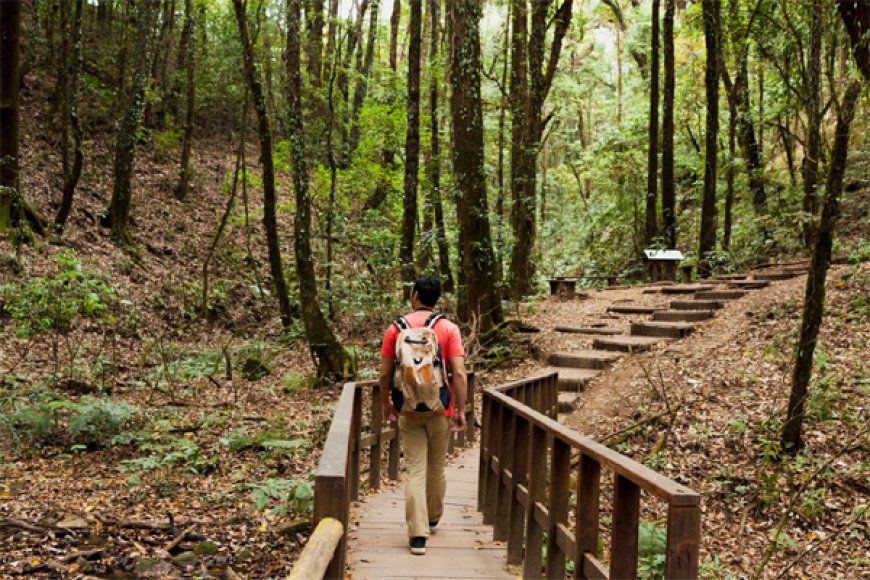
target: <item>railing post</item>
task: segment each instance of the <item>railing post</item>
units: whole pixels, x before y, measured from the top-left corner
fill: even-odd
[[[558,544],[558,524],[567,524],[568,513],[571,449],[570,445],[559,438],[555,438],[552,445],[548,514],[549,523],[547,541],[547,578],[554,579],[563,579],[565,575],[566,553]]]
[[[502,434],[502,405],[492,400],[489,409],[489,425],[487,439],[488,460],[486,467],[489,471],[487,475],[484,511],[484,523],[492,524],[496,517],[498,490],[501,478],[500,470],[502,465],[502,458],[498,456],[499,471],[492,471],[493,458],[499,451]]]
[[[635,483],[616,473],[614,485],[612,542],[610,574],[612,578],[637,578],[637,573],[639,508],[640,489]]]
[[[513,471],[513,438],[515,414],[508,407],[500,406],[501,419],[500,423],[501,431],[498,439],[499,451],[499,470],[497,476],[498,483],[497,492],[497,504],[494,527],[493,539],[497,541],[507,541],[510,521],[511,497],[513,493],[513,483],[507,481],[507,470]]]
[[[507,554],[507,565],[517,565],[523,562],[523,543],[525,527],[525,510],[517,497],[520,485],[528,488],[528,480],[530,441],[531,434],[529,421],[524,417],[516,416],[513,444],[513,464],[512,469],[513,483],[510,500],[511,504]]]
[[[700,508],[697,503],[693,505],[669,505],[667,527],[667,547],[665,567],[665,577],[677,579],[694,579],[698,577],[699,544],[700,530]]]
[[[484,514],[484,521],[486,521],[486,515],[485,510],[488,478],[490,474],[488,445],[490,424],[491,420],[490,415],[491,399],[484,394],[482,400],[481,434],[478,476],[478,496],[477,509]]]
[[[584,553],[590,553],[593,557],[597,556],[599,531],[600,495],[600,479],[601,468],[598,462],[584,454],[581,455],[579,476],[577,482],[576,533],[575,573],[574,578],[587,578],[583,569]]]
[[[350,468],[349,470],[350,500],[357,500],[359,496],[361,446],[360,447],[361,431],[362,401],[362,389],[356,386],[354,393],[352,412],[350,423],[351,427],[350,434],[351,438],[350,447]],[[346,527],[346,521],[343,521]]]
[[[540,578],[542,565],[541,552],[543,537],[543,529],[535,516],[537,502],[543,501],[545,495],[547,452],[547,432],[533,423],[532,430],[529,472],[529,493],[528,504],[526,508],[526,547],[523,565],[523,578]]]
[[[375,436],[375,441],[370,447],[369,488],[375,490],[379,490],[381,485],[381,456],[383,435],[382,431],[383,417],[383,409],[380,398],[380,387],[377,383],[371,391],[372,398],[371,403],[371,415],[372,413],[371,426],[372,432]]]

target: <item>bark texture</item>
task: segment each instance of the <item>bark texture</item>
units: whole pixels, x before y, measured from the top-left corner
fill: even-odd
[[[716,209],[717,159],[719,102],[719,80],[720,76],[719,59],[719,38],[720,0],[703,0],[702,6],[704,33],[706,49],[705,84],[707,106],[706,113],[705,158],[704,182],[700,225],[698,259],[698,273],[701,278],[709,277],[712,270],[708,254],[715,249],[717,220]]]
[[[407,111],[403,207],[403,214],[400,253],[400,267],[403,284],[403,293],[406,300],[410,295],[410,291],[415,278],[414,254],[418,207],[417,200],[420,147],[420,116],[421,36],[422,0],[410,0],[409,41]]]
[[[665,10],[663,22],[663,44],[664,76],[662,126],[662,166],[661,170],[662,180],[662,226],[668,248],[675,248],[677,236],[676,225],[676,205],[674,171],[674,106],[675,84],[674,39],[674,17],[675,9],[674,0],[665,0]]]
[[[68,60],[67,81],[69,85],[66,98],[67,102],[66,107],[69,126],[72,130],[73,142],[73,158],[72,167],[66,171],[61,203],[55,218],[55,232],[59,237],[62,233],[72,207],[76,188],[81,175],[84,157],[82,146],[83,135],[78,116],[78,97],[79,75],[82,66],[81,23],[83,4],[83,0],[76,0],[73,8],[72,21],[70,29],[70,41],[71,53]]]
[[[16,0],[8,2],[0,2],[0,60],[3,64],[0,68],[0,233],[8,231],[15,226],[20,214],[18,199],[20,199],[19,184],[19,104],[20,28],[22,1]]]
[[[646,205],[645,222],[645,245],[649,245],[658,234],[657,215],[658,185],[658,164],[659,114],[659,49],[660,37],[659,22],[660,0],[653,0],[651,10],[651,42],[650,65],[650,101],[648,135],[648,155]]]
[[[194,125],[195,107],[195,55],[194,30],[195,24],[193,10],[193,0],[185,0],[185,21],[182,33],[181,47],[185,55],[186,91],[186,100],[184,130],[182,145],[182,152],[179,173],[179,181],[175,189],[175,197],[183,201],[188,195],[190,176],[190,156]]]

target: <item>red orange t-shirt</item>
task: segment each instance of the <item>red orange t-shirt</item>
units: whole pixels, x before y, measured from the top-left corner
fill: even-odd
[[[460,330],[456,324],[446,319],[441,319],[436,323],[434,328],[441,350],[442,358],[446,367],[452,357],[465,356]],[[380,351],[381,357],[395,358],[396,342],[399,332],[398,327],[394,324],[390,324],[385,333]],[[422,327],[432,314],[431,310],[417,310],[404,316],[410,327],[415,328]],[[448,384],[450,391],[450,405],[445,412],[445,416],[452,416],[453,396],[452,387]]]

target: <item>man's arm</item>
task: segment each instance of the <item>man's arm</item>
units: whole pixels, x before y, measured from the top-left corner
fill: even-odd
[[[398,414],[390,398],[390,388],[391,378],[394,368],[394,358],[381,356],[379,372],[379,381],[381,401],[384,413],[384,418],[389,421],[393,421],[397,419]]]
[[[464,429],[466,425],[466,421],[465,410],[467,398],[467,375],[464,363],[464,356],[455,356],[448,359],[452,375],[452,383],[454,399],[454,405],[453,414],[451,418],[451,426],[456,431],[460,431]]]

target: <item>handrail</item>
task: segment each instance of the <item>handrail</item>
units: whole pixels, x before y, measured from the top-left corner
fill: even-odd
[[[667,503],[667,542],[665,568],[665,578],[696,578],[698,570],[700,527],[700,496],[692,490],[558,423],[553,407],[558,374],[552,373],[486,389],[483,393],[481,460],[477,506],[483,513],[485,522],[494,523],[494,539],[507,541],[508,565],[523,565],[523,577],[539,577],[542,569],[541,547],[546,546],[546,577],[564,578],[566,560],[574,560],[574,578],[636,578],[638,565],[638,534],[641,489]],[[610,565],[609,569],[598,559],[601,506],[601,467],[614,472]],[[571,495],[570,482],[576,469],[575,530],[568,528]],[[579,452],[579,461],[572,463],[572,452]]]
[[[323,578],[327,567],[335,552],[342,538],[344,531],[344,525],[334,518],[326,517],[319,522],[314,532],[309,539],[302,553],[296,562],[287,580],[309,580],[313,578]]]
[[[379,384],[375,381],[347,382],[342,389],[322,453],[315,481],[313,525],[318,526],[325,518],[335,518],[342,526],[343,532],[321,578],[343,578],[347,552],[347,536],[350,502],[358,498],[361,484],[361,458],[365,452],[369,458],[367,487],[378,490],[381,486],[383,453],[385,443],[387,450],[387,477],[396,481],[399,475],[399,432],[396,422],[385,422],[383,415]],[[476,394],[474,373],[469,371],[466,409],[466,430],[459,433],[450,432],[448,449],[462,448],[475,441],[475,402]],[[369,433],[363,433],[363,409],[368,405],[370,419],[365,426]]]

